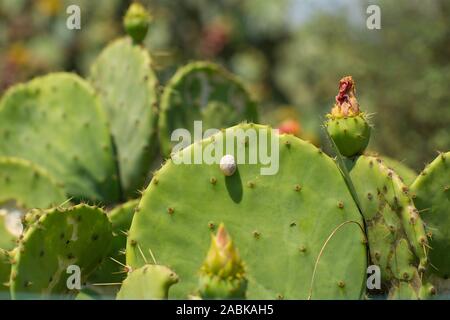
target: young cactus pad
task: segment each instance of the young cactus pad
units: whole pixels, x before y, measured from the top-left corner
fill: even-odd
[[[150,164],[156,151],[156,131],[158,110],[157,105],[157,89],[158,83],[155,75],[151,68],[151,62],[149,54],[144,48],[133,44],[129,38],[125,38],[114,41],[103,51],[92,66],[90,79],[98,93],[109,118],[111,132],[116,145],[122,188],[127,197],[137,197],[137,190],[143,186],[148,173]]]
[[[171,135],[175,129],[184,128],[193,134],[195,120],[203,121],[202,126],[203,131],[212,128],[219,129],[235,125],[243,121],[257,121],[257,113],[256,106],[243,86],[237,78],[216,64],[205,62],[193,62],[179,69],[166,86],[161,101],[161,110],[159,124],[160,142],[163,154],[169,155],[173,146]]]
[[[103,112],[92,88],[83,80],[76,75],[65,73],[57,73],[37,78],[25,84],[20,84],[13,87],[5,94],[0,104],[0,155],[17,157],[27,159],[47,170],[57,181],[62,182],[68,195],[78,199],[87,199],[109,203],[119,200],[119,185],[117,179],[117,171],[106,117]]]
[[[428,244],[423,224],[409,194],[408,189],[397,174],[382,163],[381,159],[369,156],[361,156],[347,161],[348,169],[360,203],[366,226],[372,263],[380,266],[382,279],[386,287],[394,286],[400,282],[408,282],[415,290],[416,296],[422,288],[420,275],[424,272],[427,265]]]
[[[20,220],[26,209],[35,208],[47,208],[62,204],[65,200],[65,196],[63,191],[57,184],[44,170],[25,160],[16,158],[10,158],[0,157],[0,248],[10,250],[15,246],[15,242],[20,234],[21,224]]]
[[[81,204],[67,209],[54,209],[43,211],[39,219],[26,230],[23,237],[15,251],[10,280],[11,295],[13,299],[24,299],[29,298],[40,299],[74,297],[78,292],[77,288],[67,284],[76,285],[76,267],[80,268],[80,285],[84,283],[91,272],[101,263],[109,248],[112,236],[111,225],[105,213],[99,208]],[[69,278],[72,274],[75,278],[73,282]]]
[[[247,280],[245,277],[245,267],[237,249],[223,224],[220,224],[216,235],[211,235],[211,246],[200,270],[199,293],[200,297],[204,299],[245,299],[247,284]]]
[[[414,198],[414,202],[421,216],[425,223],[427,231],[430,237],[430,245],[432,249],[429,251],[431,267],[430,271],[443,278],[450,278],[450,179],[450,152],[441,153],[431,164],[425,168],[412,185],[411,190]]]
[[[170,269],[164,266],[147,264],[140,268],[130,272],[125,280],[124,280],[116,298],[118,300],[157,300],[168,299],[168,294],[170,287],[178,282],[178,276]]]
[[[185,298],[190,294],[194,294],[198,286],[198,273],[210,243],[210,234],[223,222],[239,247],[242,260],[246,263],[246,274],[248,278],[247,299],[273,299],[277,298],[296,299],[359,299],[364,290],[366,273],[366,249],[361,217],[333,160],[311,144],[290,135],[280,135],[270,131],[269,127],[251,124],[240,124],[184,149],[172,157],[156,174],[143,196],[134,216],[127,243],[127,265],[138,267],[144,264],[141,252],[147,253],[151,249],[158,263],[170,266],[180,276],[181,282],[171,290],[174,297]],[[221,170],[218,161],[212,164],[175,164],[182,156],[192,157],[195,149],[208,150],[221,140],[226,144],[227,138],[232,139],[240,131],[250,136],[239,140],[229,152],[237,160],[237,169],[233,175],[225,176]],[[272,147],[275,160],[279,155],[279,171],[271,175],[262,175],[260,170],[268,167],[257,160],[255,164],[240,164],[238,155],[262,152],[264,148],[255,143],[252,133],[260,137],[262,146],[267,140],[275,142]],[[265,132],[269,138],[263,140]],[[279,154],[275,149],[278,142]]]
[[[342,155],[348,157],[354,156],[363,153],[369,142],[370,138],[370,127],[367,121],[365,114],[360,111],[358,102],[356,98],[355,82],[350,75],[341,79],[339,85],[339,90],[334,107],[332,108],[331,113],[327,115],[328,119],[325,124],[327,130]]]

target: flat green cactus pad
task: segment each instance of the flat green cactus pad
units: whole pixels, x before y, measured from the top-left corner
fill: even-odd
[[[22,239],[15,251],[11,273],[10,282],[11,295],[13,299],[29,299],[68,298],[73,297],[79,292],[75,288],[69,287],[68,282],[73,283],[69,277],[76,274],[76,271],[71,271],[68,266],[78,266],[80,270],[80,284],[84,283],[91,272],[101,263],[109,248],[112,238],[111,225],[105,213],[99,208],[81,204],[67,209],[51,209],[43,212],[39,219],[26,230]]]
[[[257,118],[256,104],[252,100],[238,79],[219,66],[208,62],[193,62],[179,69],[166,86],[161,101],[161,111],[159,123],[160,143],[164,155],[169,155],[173,146],[171,139],[172,132],[176,129],[184,128],[193,133],[195,119],[203,122],[203,131],[212,128],[220,129],[235,125],[245,120],[256,122]]]
[[[138,204],[138,200],[132,200],[113,209],[108,215],[112,224],[113,238],[111,246],[109,251],[107,257],[90,278],[90,282],[97,283],[115,283],[122,282],[126,277],[126,273],[123,266],[118,263],[126,264],[125,257],[125,252],[127,236],[135,211],[136,207]],[[118,286],[112,286],[113,290]],[[112,261],[112,258],[118,262]]]
[[[151,68],[151,62],[149,54],[142,46],[132,44],[131,38],[125,38],[113,42],[102,52],[92,67],[90,77],[93,84],[100,96],[104,107],[108,115],[111,125],[111,131],[116,145],[122,186],[126,195],[130,197],[136,197],[138,189],[144,185],[145,179],[148,175],[150,163],[156,151],[156,130],[158,110],[157,105],[157,79]]]
[[[76,75],[64,73],[57,73],[37,78],[25,84],[20,84],[13,87],[6,93],[0,103],[0,155],[24,158],[46,169],[57,181],[62,182],[68,195],[78,199],[86,199],[108,203],[115,202],[119,199],[119,185],[117,179],[117,173],[109,131],[106,118],[92,89],[87,83]]]
[[[432,250],[430,250],[430,262],[433,267],[429,270],[441,277],[446,278],[450,278],[450,180],[450,152],[440,154],[432,163],[426,167],[411,186],[411,190],[414,196],[414,202],[418,209],[421,217],[425,223],[427,231],[431,237],[430,244]]]
[[[133,220],[127,243],[127,264],[137,268],[144,265],[143,255],[149,257],[149,249],[153,252],[157,262],[168,266],[180,276],[180,283],[171,291],[175,298],[186,298],[196,290],[198,283],[198,273],[210,243],[210,234],[222,222],[226,225],[246,265],[246,275],[248,279],[247,297],[267,299],[283,298],[290,299],[359,299],[364,291],[366,272],[366,251],[364,235],[361,229],[362,219],[333,160],[312,145],[290,135],[279,135],[268,132],[280,146],[278,173],[271,175],[261,175],[261,169],[268,167],[259,161],[255,164],[237,164],[237,171],[232,176],[225,176],[218,164],[175,164],[175,160],[186,155],[188,159],[200,145],[206,150],[214,146],[225,133],[220,133],[184,149],[178,153],[159,170],[144,193]],[[264,150],[250,138],[237,142],[230,152],[236,156],[245,152],[253,153]],[[224,131],[232,136],[241,129],[247,134],[254,132],[262,138],[268,127],[250,124],[243,124]]]
[[[170,287],[178,282],[178,276],[170,269],[164,266],[148,264],[129,273],[127,277],[123,282],[121,287],[117,295],[117,300],[158,300],[167,299]]]
[[[17,229],[15,225],[20,224],[20,218],[26,209],[35,208],[47,208],[62,204],[65,200],[64,192],[47,172],[26,160],[15,158],[0,157],[0,248],[9,250],[13,248],[17,239],[18,235],[13,229]]]
[[[368,235],[370,254],[372,262],[380,267],[382,278],[386,286],[396,286],[396,296],[405,291],[408,286],[413,286],[417,295],[421,288],[420,274],[427,267],[427,239],[423,224],[409,194],[409,190],[403,183],[400,177],[391,169],[384,165],[381,159],[370,156],[361,156],[354,159],[348,159],[347,164],[352,182],[353,182],[365,221]],[[398,283],[406,281],[406,285]]]

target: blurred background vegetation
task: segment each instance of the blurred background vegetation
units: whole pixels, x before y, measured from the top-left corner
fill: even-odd
[[[326,145],[320,126],[324,115],[333,104],[339,78],[349,74],[355,77],[361,107],[373,115],[374,130],[370,149],[398,159],[418,170],[428,161],[434,158],[437,150],[450,150],[450,0],[398,0],[394,1],[322,0],[182,0],[178,1],[156,0],[141,0],[151,10],[154,20],[145,43],[151,53],[162,85],[166,82],[179,66],[195,59],[210,59],[225,66],[242,77],[261,106],[263,121],[277,126],[286,119],[297,119],[300,124],[300,135]],[[103,47],[114,38],[123,35],[121,18],[131,1],[111,0],[0,0],[0,95],[11,85],[51,71],[67,70],[86,75],[92,61]],[[82,29],[69,31],[66,27],[66,7],[75,3],[81,7]],[[381,7],[381,30],[369,30],[366,26],[366,9],[370,3]]]

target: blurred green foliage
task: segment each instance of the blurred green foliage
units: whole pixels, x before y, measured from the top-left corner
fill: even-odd
[[[243,78],[255,96],[260,100],[265,113],[264,120],[276,126],[283,114],[298,114],[305,136],[320,135],[320,127],[324,115],[333,104],[340,77],[350,74],[354,76],[361,107],[374,115],[373,120],[374,128],[371,149],[396,158],[418,169],[435,157],[435,150],[450,150],[450,2],[446,0],[400,0],[394,1],[336,0],[332,1],[292,0],[267,1],[263,0],[186,0],[178,1],[156,0],[141,0],[152,11],[153,21],[145,45],[151,52],[154,64],[163,85],[180,65],[195,59],[211,59],[224,65]],[[130,1],[119,0],[0,0],[0,93],[10,85],[50,71],[62,70],[75,71],[85,76],[92,60],[109,41],[123,34],[121,19]],[[66,9],[72,3],[81,7],[82,30],[68,30],[65,25],[67,16]],[[369,4],[378,4],[381,9],[381,30],[369,30],[366,26],[366,9]],[[286,112],[286,105],[290,106],[296,112]]]

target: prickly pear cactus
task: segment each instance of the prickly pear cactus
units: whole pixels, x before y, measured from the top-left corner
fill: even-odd
[[[243,121],[257,121],[257,114],[256,105],[238,79],[218,65],[207,62],[193,62],[179,69],[166,86],[161,99],[161,110],[159,124],[160,142],[163,154],[169,155],[173,146],[171,135],[174,130],[180,128],[185,128],[192,134],[194,130],[194,120],[202,121],[202,131],[212,128],[219,129],[235,125]]]
[[[148,264],[138,269],[131,271],[123,282],[121,287],[117,295],[117,300],[157,300],[168,299],[168,294],[170,287],[178,282],[178,276],[173,271],[166,267],[161,265],[154,265]]]
[[[212,232],[223,222],[239,247],[242,259],[246,264],[246,272],[248,279],[247,297],[269,299],[281,298],[292,299],[358,299],[365,292],[366,250],[361,217],[333,160],[314,146],[291,135],[278,135],[267,127],[253,124],[242,124],[226,130],[180,151],[159,170],[144,193],[133,219],[127,243],[127,264],[134,268],[145,265],[141,252],[152,250],[158,263],[170,266],[180,276],[181,282],[171,291],[174,297],[185,298],[198,288],[197,272],[201,268]],[[233,175],[224,175],[217,160],[211,164],[179,164],[182,157],[191,158],[201,150],[207,153],[218,146],[215,156],[218,161],[222,157],[220,151],[231,138],[236,142],[228,154],[236,159],[243,154],[260,154],[258,161],[244,164],[237,163]],[[269,148],[274,155],[272,172],[266,160],[262,165],[265,141],[269,141]],[[236,141],[235,136],[240,132],[250,135]],[[253,134],[260,137],[260,146],[251,138]]]
[[[111,131],[117,150],[117,154],[120,171],[121,185],[127,197],[136,197],[138,190],[143,186],[148,173],[150,164],[156,152],[156,138],[158,109],[157,104],[157,79],[151,68],[151,61],[148,52],[140,46],[133,44],[129,38],[125,38],[114,41],[103,51],[92,66],[90,78],[101,99],[103,105],[109,118]]]
[[[92,88],[83,80],[76,75],[65,73],[57,73],[37,78],[25,84],[20,84],[13,87],[6,93],[0,103],[0,156],[9,156],[27,159],[47,170],[58,182],[62,182],[68,195],[78,199],[86,199],[111,203],[118,201],[119,197],[119,185],[117,179],[117,171],[106,117],[103,112]]]
[[[371,129],[367,121],[367,116],[360,111],[358,102],[356,98],[356,94],[355,83],[350,75],[341,79],[339,85],[339,92],[336,98],[336,102],[329,115],[327,115],[328,119],[325,123],[326,128],[334,142],[343,156],[350,157],[357,155],[362,154],[369,142]]]
[[[63,191],[54,180],[50,177],[46,171],[23,159],[0,157],[0,248],[10,250],[15,246],[15,242],[20,235],[22,228],[21,219],[26,210],[32,208],[47,208],[62,204],[65,200],[65,196]]]
[[[245,299],[247,284],[247,280],[245,277],[245,266],[239,255],[238,251],[225,228],[223,224],[220,224],[216,235],[211,235],[211,245],[206,258],[200,270],[199,291],[199,296],[203,299]]]
[[[9,288],[8,286],[11,268],[11,264],[9,254],[6,250],[0,248],[0,300],[6,300],[10,298],[9,292]]]
[[[107,257],[94,273],[89,279],[91,283],[113,283],[122,282],[126,276],[126,271],[123,266],[126,262],[125,257],[125,252],[127,236],[136,208],[138,204],[138,200],[132,200],[113,209],[108,215],[112,225],[113,239]],[[116,289],[113,285],[112,288]]]
[[[24,299],[31,298],[35,299],[64,298],[74,297],[79,291],[75,288],[69,287],[68,282],[76,286],[76,279],[69,279],[72,273],[75,278],[78,272],[74,269],[78,267],[80,272],[80,284],[84,283],[91,272],[101,263],[109,248],[112,236],[111,231],[111,225],[105,213],[99,208],[81,204],[67,209],[52,209],[44,211],[37,221],[28,227],[14,252],[10,280],[11,298],[16,299]]]
[[[430,263],[431,265],[430,271],[442,278],[447,279],[450,277],[450,199],[450,152],[441,153],[441,154],[422,171],[412,185],[411,188],[415,204],[420,213],[421,218],[424,220],[427,232],[430,238],[430,247],[432,248],[429,252]]]
[[[428,264],[428,243],[423,223],[409,193],[409,189],[403,183],[401,179],[395,172],[384,165],[381,159],[369,156],[362,156],[347,160],[347,167],[359,201],[365,222],[369,244],[371,261],[380,267],[385,289],[391,288],[396,292],[389,295],[393,297],[407,299],[411,296],[424,296],[419,294],[423,289],[422,276]],[[407,288],[413,288],[413,292],[403,295]]]
[[[144,7],[139,3],[135,2],[130,5],[127,11],[124,18],[124,27],[129,36],[132,38],[134,42],[138,44],[143,41],[148,31],[149,25],[151,21],[150,15]]]

